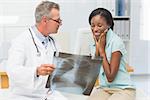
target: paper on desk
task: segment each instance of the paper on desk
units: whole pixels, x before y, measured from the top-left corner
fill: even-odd
[[[0,100],[44,100],[44,98],[40,99],[42,98],[33,98],[25,96],[17,95],[11,93],[11,91],[7,90],[0,90]],[[53,91],[53,93],[47,96],[47,100],[69,100],[64,96],[58,91]]]
[[[53,91],[53,93],[47,97],[47,100],[69,100],[64,96],[58,91]]]

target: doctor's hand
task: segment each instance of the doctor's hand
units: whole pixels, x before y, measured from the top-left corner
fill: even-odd
[[[55,66],[52,64],[40,64],[42,65],[38,67],[37,70],[37,75],[43,75],[41,76],[49,75],[55,70]]]

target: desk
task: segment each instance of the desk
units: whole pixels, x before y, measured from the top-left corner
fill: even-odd
[[[85,100],[89,97],[88,96],[82,95],[73,94],[69,93],[63,93],[65,92],[61,93],[66,97],[67,97],[68,100]]]
[[[68,100],[86,100],[88,97],[89,96],[79,95],[68,93],[63,93],[61,92],[63,96],[64,94],[65,98],[66,96]],[[148,96],[148,95],[144,93],[144,91],[138,88],[136,92],[136,100],[146,100],[150,100],[149,98],[150,98],[150,96]],[[5,98],[8,97],[8,93],[9,95],[8,91],[10,90],[6,89],[0,89],[0,100],[9,100]],[[23,99],[20,97],[22,99],[15,99],[18,100],[30,100],[28,99]]]
[[[88,96],[80,95],[68,93],[61,92],[61,94],[65,96],[68,100],[85,100],[89,97]],[[9,89],[0,89],[0,100],[8,100],[8,98],[7,98],[9,94]],[[22,98],[23,97],[18,96],[19,99],[14,99],[17,100],[22,100]],[[29,98],[25,98],[23,100],[31,100]]]
[[[0,72],[0,76],[1,80],[0,83],[1,81],[0,86],[1,84],[0,95],[0,100],[8,100],[4,98],[7,98],[9,89],[8,90],[9,84],[9,80],[6,72]],[[63,95],[69,99],[67,100],[78,100],[76,99],[81,100],[86,100],[86,99],[88,96],[81,95],[68,93],[62,92]]]

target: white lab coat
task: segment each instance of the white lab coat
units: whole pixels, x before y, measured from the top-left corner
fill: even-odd
[[[7,68],[7,72],[9,77],[10,89],[13,94],[17,95],[26,96],[32,98],[40,98],[46,95],[47,90],[45,87],[48,76],[42,76],[36,77],[36,68],[42,64],[46,64],[47,63],[52,64],[53,62],[53,56],[55,48],[53,44],[54,43],[48,42],[48,46],[46,50],[44,46],[40,41],[35,35],[35,34],[31,28],[30,28],[32,32],[36,45],[37,43],[38,48],[41,53],[41,55],[39,58],[37,55],[37,51],[34,43],[33,42],[30,32],[28,29],[22,34],[12,41],[11,47],[9,51],[8,57]],[[56,47],[57,46],[57,50],[59,48],[57,45],[58,45],[55,40]]]

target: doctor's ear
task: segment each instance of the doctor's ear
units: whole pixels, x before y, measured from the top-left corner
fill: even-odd
[[[42,22],[46,23],[47,21],[47,17],[45,16],[42,17]]]

